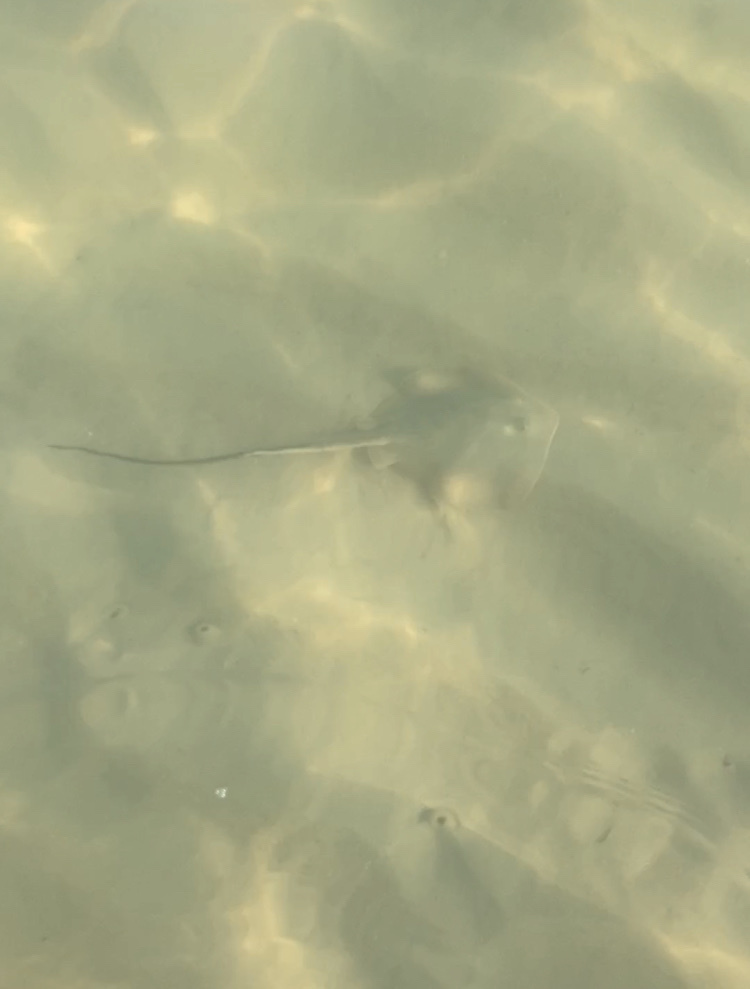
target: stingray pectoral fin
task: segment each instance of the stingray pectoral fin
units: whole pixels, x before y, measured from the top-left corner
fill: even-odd
[[[559,424],[559,417],[557,411],[538,403],[527,419],[526,428],[523,434],[514,438],[509,437],[506,447],[507,460],[504,465],[506,469],[505,486],[500,492],[502,507],[511,508],[518,506],[528,498],[538,483],[546,465],[553,440]]]
[[[366,448],[366,455],[371,466],[378,471],[385,470],[391,468],[397,464],[399,460],[399,453],[395,446],[375,446]]]
[[[444,473],[442,487],[443,499],[461,509],[498,506],[507,509],[518,507],[529,497],[542,475],[559,421],[558,413],[537,401],[515,398],[510,401],[500,403],[468,440],[458,456],[454,457]]]

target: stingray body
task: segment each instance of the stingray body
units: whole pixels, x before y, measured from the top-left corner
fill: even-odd
[[[527,497],[541,475],[558,422],[557,412],[532,397],[510,381],[466,371],[450,372],[406,372],[393,377],[394,394],[378,406],[367,425],[335,432],[299,444],[253,448],[204,457],[180,459],[150,459],[74,445],[52,444],[52,449],[72,451],[138,464],[163,467],[208,465],[236,459],[313,454],[346,450],[357,454],[378,469],[391,468],[414,483],[430,502],[448,502],[462,506],[482,504],[509,505]]]

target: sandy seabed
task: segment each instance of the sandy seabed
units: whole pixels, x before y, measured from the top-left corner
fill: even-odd
[[[750,19],[739,0],[690,7],[670,0],[532,0],[528,3],[368,0],[302,4],[237,0],[26,2],[3,5],[0,116],[0,500],[0,825],[0,987],[329,989],[493,989],[497,986],[683,989],[750,986],[750,794],[748,552],[748,339]],[[98,458],[49,445],[95,448],[141,458],[185,459],[311,443],[313,452],[168,468]],[[479,375],[500,385],[491,413],[462,389]],[[378,435],[373,449],[347,449],[340,437]]]

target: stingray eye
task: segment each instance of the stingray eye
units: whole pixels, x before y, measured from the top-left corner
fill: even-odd
[[[512,436],[521,435],[526,432],[528,425],[527,418],[524,416],[519,414],[512,417],[505,428],[506,435]]]
[[[420,812],[417,819],[419,823],[423,823],[435,830],[455,831],[459,828],[460,822],[457,814],[449,808],[441,807],[424,807]]]

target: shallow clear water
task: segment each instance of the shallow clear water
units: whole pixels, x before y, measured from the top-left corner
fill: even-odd
[[[748,533],[748,125],[750,20],[741,3],[489,2],[358,0],[303,5],[217,0],[37,3],[3,5],[0,116],[0,499],[0,824],[0,958],[8,984],[35,987],[404,987],[743,987],[750,984],[750,802]],[[312,444],[317,450],[161,470],[49,447],[55,444],[171,461]]]

